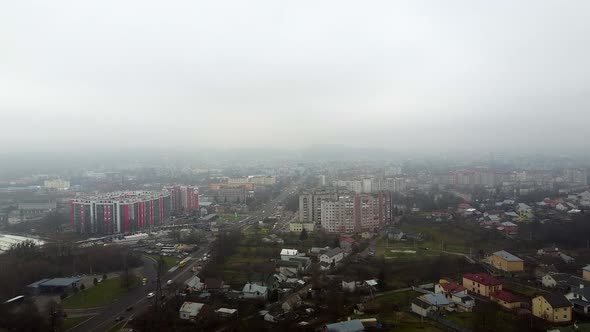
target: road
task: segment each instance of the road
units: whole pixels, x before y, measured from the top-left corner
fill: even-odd
[[[139,314],[148,308],[152,301],[147,299],[147,294],[155,290],[156,286],[155,281],[157,277],[157,272],[154,264],[155,262],[150,258],[143,256],[142,259],[144,262],[142,275],[152,281],[148,286],[140,286],[133,289],[123,297],[117,301],[105,307],[97,308],[98,314],[79,325],[67,331],[70,332],[94,332],[104,331],[116,324],[114,318],[122,316],[127,319]],[[196,258],[184,267],[171,273],[167,272],[161,277],[161,286],[165,293],[167,279],[176,282],[183,282],[194,274],[192,272],[192,267],[198,262],[198,258],[202,256],[209,248],[206,246],[191,255]],[[127,312],[126,307],[133,306],[132,311]]]

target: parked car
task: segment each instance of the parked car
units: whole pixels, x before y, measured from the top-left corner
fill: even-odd
[[[154,292],[150,292],[149,294],[148,292],[147,298],[150,299],[154,297],[155,295],[155,293]]]

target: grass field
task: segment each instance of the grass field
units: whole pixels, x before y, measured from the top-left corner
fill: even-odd
[[[77,293],[67,298],[62,301],[62,306],[67,309],[88,308],[98,307],[110,304],[127,292],[127,289],[121,287],[121,282],[120,278],[111,278],[113,279],[108,279],[91,288]]]
[[[381,296],[376,296],[375,301],[381,306],[387,308],[394,306],[397,306],[401,308],[410,306],[412,300],[416,297],[420,295],[420,293],[410,290],[408,291],[391,293]]]
[[[400,331],[405,332],[417,331],[428,332],[444,332],[427,319],[422,320],[418,317],[408,313],[404,312],[392,312],[390,313],[380,313],[378,316],[379,321],[384,323],[387,328],[391,327],[390,330],[398,332]]]
[[[93,317],[94,316],[81,316],[77,317],[69,317],[64,320],[63,323],[61,330],[66,331]]]
[[[447,320],[457,325],[470,329],[476,327],[475,324],[475,314],[471,312],[464,312],[460,313],[454,313],[445,317]]]

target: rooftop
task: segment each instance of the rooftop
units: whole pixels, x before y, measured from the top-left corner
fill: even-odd
[[[502,250],[494,253],[492,254],[501,258],[507,261],[522,262],[523,260],[516,256],[512,254],[507,252],[507,251]]]
[[[364,331],[364,326],[360,320],[356,319],[354,320],[344,321],[331,324],[327,324],[325,327],[327,332],[355,332]]]
[[[498,299],[508,303],[511,303],[520,302],[520,299],[515,295],[507,291],[503,290],[499,290],[490,294],[490,297]]]
[[[501,282],[495,278],[488,274],[484,273],[477,273],[475,274],[465,274],[464,273],[463,278],[474,281],[481,284],[489,286],[501,285]]]
[[[463,286],[453,282],[447,282],[445,283],[441,283],[440,286],[444,291],[452,294],[466,290],[465,289]]]
[[[539,295],[542,297],[554,308],[571,307],[571,304],[564,295],[552,293],[548,293],[548,294]]]
[[[197,316],[200,311],[204,305],[203,303],[188,302],[184,302],[179,311],[180,312],[184,312],[189,313],[189,316]]]
[[[44,279],[45,281],[38,284],[37,286],[48,287],[67,287],[72,285],[72,284],[80,281],[80,278],[54,278],[52,279]]]

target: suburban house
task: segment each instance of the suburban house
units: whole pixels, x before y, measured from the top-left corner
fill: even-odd
[[[246,299],[265,300],[267,299],[269,294],[268,292],[268,288],[264,286],[257,285],[257,284],[248,283],[246,284],[245,284],[242,290],[243,298]]]
[[[363,323],[359,319],[350,320],[325,325],[324,331],[329,332],[360,332],[365,330]]]
[[[462,293],[464,292],[461,292],[453,294],[451,301],[455,304],[455,308],[460,312],[471,312],[475,306],[475,299],[469,295]]]
[[[436,294],[440,293],[444,295],[447,299],[451,300],[454,294],[467,294],[467,291],[465,287],[454,282],[449,282],[445,280],[441,280],[440,283],[435,285],[434,291]]]
[[[236,316],[238,311],[237,309],[225,308],[220,308],[215,311],[215,312],[219,317],[224,318],[229,318],[234,317]]]
[[[532,299],[532,311],[533,315],[544,320],[555,323],[571,321],[572,315],[572,304],[568,301],[566,297],[560,294],[543,294]]]
[[[498,290],[491,293],[490,296],[490,301],[494,302],[507,309],[513,309],[520,308],[522,302],[520,298],[513,294],[507,291],[503,290]]]
[[[544,287],[551,288],[561,287],[562,288],[567,288],[567,282],[570,277],[570,275],[565,273],[547,273],[541,278],[541,282]]]
[[[291,257],[287,260],[289,261],[293,261],[300,262],[301,264],[300,270],[303,272],[307,271],[311,266],[312,264],[311,258],[303,256],[294,256],[296,257]]]
[[[298,250],[294,249],[282,249],[280,253],[281,259],[282,260],[286,261],[290,259],[288,258],[294,257],[298,255]]]
[[[333,248],[324,253],[319,256],[319,259],[320,263],[337,264],[344,258],[344,252],[339,248]]]
[[[590,302],[590,288],[586,286],[585,288],[583,284],[579,286],[572,288],[570,292],[564,296],[570,301],[573,306],[573,309],[578,312],[582,312],[585,314],[589,314]]]
[[[436,294],[432,294],[428,293],[430,294],[425,294],[419,297],[421,300],[429,304],[433,307],[434,310],[441,310],[450,307],[451,303],[444,295],[440,293]]]
[[[590,281],[590,265],[588,265],[583,268],[582,276],[584,280]]]
[[[430,303],[426,302],[420,298],[418,297],[413,300],[412,299],[411,308],[412,312],[413,312],[423,317],[427,317],[427,316],[430,312],[435,311],[435,309]]]
[[[186,289],[190,292],[197,292],[201,291],[204,287],[204,285],[201,281],[199,277],[195,275],[185,282],[186,286]]]
[[[508,272],[519,272],[524,270],[524,261],[518,257],[506,251],[502,250],[500,251],[494,252],[490,258],[490,264],[496,268],[503,271]]]
[[[179,313],[180,319],[189,320],[196,320],[197,317],[199,313],[202,309],[204,305],[203,303],[189,302],[184,302],[179,311]]]
[[[489,298],[490,294],[498,290],[502,290],[502,285],[500,281],[488,274],[484,273],[477,273],[473,274],[463,274],[463,285],[468,291],[478,295],[483,296]]]

